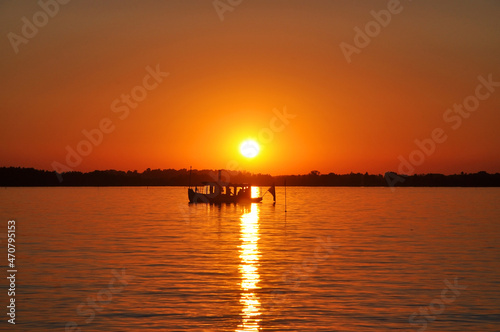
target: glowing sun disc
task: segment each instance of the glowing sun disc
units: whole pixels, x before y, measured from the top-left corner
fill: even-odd
[[[258,144],[256,141],[252,140],[248,139],[250,140],[245,140],[240,146],[240,152],[244,157],[249,158],[253,158],[257,156],[259,152],[260,149]]]

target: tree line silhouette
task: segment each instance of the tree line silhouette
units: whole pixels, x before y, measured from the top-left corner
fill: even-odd
[[[237,183],[248,183],[258,186],[282,185],[286,182],[286,186],[389,186],[393,185],[399,187],[500,187],[500,173],[490,174],[483,171],[476,173],[463,173],[451,175],[435,174],[401,175],[391,172],[383,174],[373,175],[366,173],[334,174],[336,173],[321,174],[317,171],[312,171],[308,174],[300,175],[294,175],[272,176],[268,174],[255,174],[244,171],[232,171],[222,170],[222,181]],[[39,170],[32,168],[10,167],[0,167],[0,187],[57,186],[178,186],[199,185],[205,181],[218,181],[218,170],[208,170],[168,169],[148,169],[143,172],[134,171],[100,170],[85,173],[79,172],[68,172],[60,174],[53,171]],[[397,181],[392,180],[397,177]]]

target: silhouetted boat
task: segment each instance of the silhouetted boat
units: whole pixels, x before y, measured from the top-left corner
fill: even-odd
[[[248,184],[235,184],[221,181],[221,174],[219,170],[219,180],[216,182],[203,182],[200,191],[197,185],[193,190],[190,185],[188,192],[189,203],[208,203],[212,204],[235,203],[257,203],[262,201],[263,196],[257,197],[252,197],[252,185]],[[268,191],[272,194],[275,202],[275,188],[274,184]]]

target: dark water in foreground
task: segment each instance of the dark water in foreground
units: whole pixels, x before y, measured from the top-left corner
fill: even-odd
[[[7,220],[16,219],[16,326],[7,323],[8,285],[4,277],[0,288],[1,313],[0,331],[127,331],[475,331],[500,331],[500,188],[400,188],[393,192],[387,188],[287,188],[287,214],[283,211],[283,188],[278,188],[278,203],[273,207],[270,195],[266,195],[263,203],[244,206],[226,206],[188,205],[186,188],[1,188],[0,193],[0,274],[7,277]]]

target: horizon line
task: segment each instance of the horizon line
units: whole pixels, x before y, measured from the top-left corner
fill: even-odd
[[[385,176],[385,174],[390,173],[401,176],[442,175],[446,176],[457,175],[462,175],[484,173],[494,175],[500,173],[499,171],[492,173],[483,170],[474,172],[466,172],[462,171],[459,173],[436,173],[432,172],[426,173],[415,173],[411,174],[399,173],[392,171],[387,171],[382,174],[369,173],[368,171],[363,172],[337,173],[331,171],[327,173],[322,173],[316,170],[312,170],[308,173],[298,174],[287,174],[273,175],[269,173],[257,173],[244,170],[215,169],[208,168],[202,169],[192,168],[182,168],[178,169],[174,168],[152,168],[148,167],[141,172],[137,170],[121,170],[109,168],[110,169],[96,169],[88,171],[71,170],[73,171],[59,173],[55,170],[41,169],[33,167],[17,166],[0,166],[0,168],[10,168],[31,169],[39,171],[42,171],[59,174],[73,173],[71,172],[86,174],[86,173],[111,171],[124,172],[132,172],[143,173],[149,170],[152,171],[158,170],[162,171],[169,170],[179,171],[183,170],[192,171],[222,171],[242,173],[248,173],[252,175],[261,175],[275,177],[297,176],[310,175],[316,172],[318,176],[327,175],[342,175],[359,174],[373,176]]]

